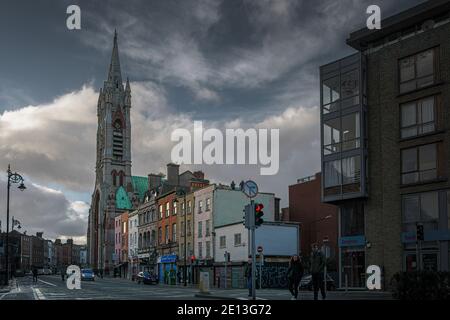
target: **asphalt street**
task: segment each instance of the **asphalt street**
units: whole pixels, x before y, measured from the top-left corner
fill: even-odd
[[[214,298],[248,300],[248,290],[244,289],[211,289],[210,294],[204,295],[200,295],[199,289],[195,287],[191,287],[160,285],[146,285],[137,283],[126,279],[118,278],[98,278],[94,281],[81,281],[81,289],[77,290],[71,290],[67,288],[65,281],[62,281],[60,276],[53,275],[51,276],[40,276],[37,283],[33,283],[31,276],[17,278],[12,290],[8,292],[0,292],[0,300],[170,300],[190,300]],[[389,293],[377,292],[358,291],[354,292],[333,291],[328,293],[327,299],[332,300],[357,300],[390,299]],[[292,298],[287,290],[273,289],[265,289],[261,290],[257,290],[257,300],[288,300]],[[299,295],[299,300],[313,300],[313,293],[309,291],[301,291]]]

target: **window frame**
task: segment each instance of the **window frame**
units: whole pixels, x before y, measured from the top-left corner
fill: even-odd
[[[412,100],[399,104],[400,110],[400,139],[410,139],[418,137],[435,133],[438,131],[438,112],[439,94],[431,95],[417,99]],[[406,126],[403,125],[403,110],[402,108],[410,104],[414,104],[415,112],[415,124],[410,125]],[[422,103],[431,98],[433,98],[433,121],[423,122]],[[413,135],[403,136],[403,130],[411,129],[412,128],[416,128],[416,134]],[[423,132],[423,127],[430,124],[435,125],[433,131]],[[419,108],[420,110],[420,116],[421,122],[419,122]],[[420,102],[420,107],[418,106]]]
[[[399,94],[404,94],[416,91],[434,85],[437,81],[437,77],[439,66],[439,46],[433,46],[433,47],[399,58],[397,63],[398,69],[398,90]],[[427,52],[428,51],[432,51],[433,63],[432,61],[433,70],[432,74],[422,76],[418,78],[417,71],[417,59],[420,54]],[[402,66],[401,68],[401,62],[406,59],[411,59],[409,58],[414,58],[414,78],[402,82],[401,75]],[[432,83],[422,86],[418,87],[418,81],[426,78],[432,76],[433,78]],[[414,88],[407,90],[402,90],[402,84],[409,83],[414,81]]]
[[[401,180],[401,185],[406,185],[429,182],[437,180],[440,177],[438,176],[439,170],[439,142],[434,142],[432,143],[424,144],[412,147],[405,148],[401,149],[400,153],[401,159],[400,158]],[[425,146],[435,145],[435,168],[425,170],[421,170],[420,153],[421,148],[425,147]],[[404,171],[404,151],[412,150],[416,149],[416,165],[417,169],[409,171]],[[433,169],[435,172],[435,177],[430,179],[421,179],[421,173],[432,171]],[[413,182],[409,182],[405,183],[404,178],[405,175],[410,175],[413,174],[417,174],[417,180]]]

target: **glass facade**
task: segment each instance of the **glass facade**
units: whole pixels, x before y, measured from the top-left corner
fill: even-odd
[[[364,55],[358,53],[321,67],[321,93],[322,173],[322,201],[327,202],[332,202],[337,200],[366,197],[365,178],[366,150],[365,139],[366,100],[365,59]]]

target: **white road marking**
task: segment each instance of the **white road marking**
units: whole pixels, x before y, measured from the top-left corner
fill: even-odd
[[[40,279],[37,280],[39,281],[46,284],[52,286],[56,286],[54,287],[58,286],[54,284],[49,282],[44,281]]]
[[[39,289],[37,288],[32,287],[33,292],[35,300],[45,300],[47,299]]]

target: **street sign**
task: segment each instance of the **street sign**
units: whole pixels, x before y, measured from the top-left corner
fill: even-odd
[[[244,183],[242,190],[249,198],[254,198],[258,193],[258,187],[257,185],[254,181],[250,180],[249,180]]]
[[[260,253],[263,252],[263,247],[262,246],[258,246],[257,250],[259,254]]]

